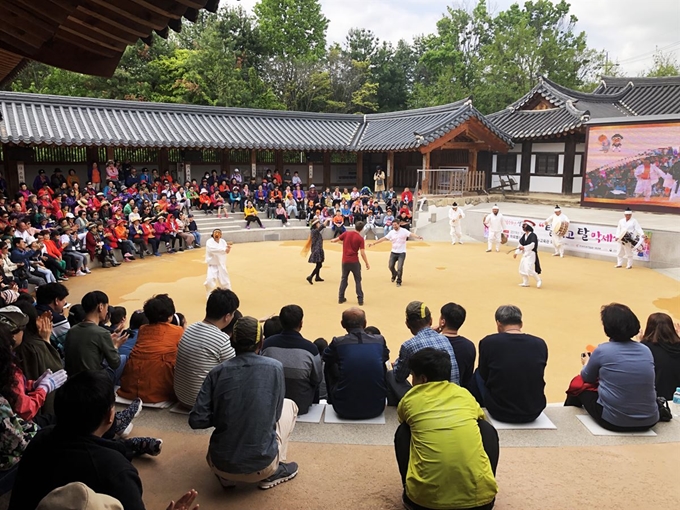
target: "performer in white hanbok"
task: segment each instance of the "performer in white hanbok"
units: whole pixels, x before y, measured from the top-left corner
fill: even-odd
[[[650,200],[654,184],[667,175],[647,158],[634,171],[634,175],[637,179],[637,183],[634,192],[637,197],[644,196],[645,200]]]
[[[546,223],[550,226],[552,236],[552,242],[555,251],[553,255],[563,257],[564,255],[564,236],[568,234],[569,220],[567,216],[563,214],[559,205],[556,205],[553,214],[546,219]]]
[[[622,267],[624,259],[627,260],[627,264],[626,269],[631,269],[635,254],[644,244],[645,236],[644,232],[638,222],[632,218],[632,210],[628,207],[624,212],[624,218],[618,222],[616,234],[616,239],[619,244],[619,249],[617,255],[617,263],[615,268]]]
[[[465,214],[463,210],[459,209],[458,205],[455,201],[449,210],[448,215],[450,226],[450,234],[452,241],[452,245],[455,245],[457,241],[459,244],[463,244],[462,239],[461,220],[465,218]]]
[[[231,246],[223,239],[221,230],[215,229],[206,244],[206,262],[208,265],[207,274],[207,278],[204,284],[208,295],[216,288],[231,289],[231,282],[226,267],[227,254],[231,251]]]
[[[497,253],[500,251],[501,237],[502,233],[507,230],[505,221],[503,216],[499,211],[499,207],[495,204],[492,208],[492,212],[485,217],[483,221],[484,225],[488,228],[488,243],[486,252],[492,251],[492,247],[495,243]]]
[[[522,227],[524,234],[520,237],[518,246],[513,256],[515,259],[519,253],[522,255],[519,267],[519,272],[522,277],[522,282],[520,286],[525,287],[529,287],[529,277],[533,277],[536,281],[537,288],[541,288],[542,284],[542,280],[539,276],[541,272],[540,263],[538,256],[538,238],[533,229],[535,223],[530,220],[524,220]]]

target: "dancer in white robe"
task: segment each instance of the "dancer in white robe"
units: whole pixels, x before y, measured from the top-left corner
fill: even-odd
[[[454,202],[448,212],[448,216],[450,225],[450,234],[452,241],[452,245],[455,245],[457,241],[459,244],[463,244],[462,239],[461,220],[465,218],[465,215],[462,209],[459,209],[458,204]]]
[[[617,261],[615,268],[621,268],[624,261],[627,261],[626,269],[632,269],[634,255],[644,246],[645,234],[637,220],[632,218],[632,210],[628,207],[624,212],[624,217],[618,222],[616,234],[616,239],[619,245],[617,256]]]
[[[559,205],[556,205],[553,214],[546,219],[546,224],[550,225],[551,229],[551,237],[555,252],[554,252],[553,256],[557,256],[564,257],[564,235],[568,233],[569,221],[568,217],[564,214],[563,214]]]
[[[231,251],[231,246],[223,239],[221,230],[217,229],[213,231],[211,238],[206,242],[206,262],[208,266],[206,280],[204,284],[208,295],[216,288],[231,289],[231,282],[226,267],[227,254]]]
[[[535,223],[530,220],[524,220],[522,227],[524,234],[520,237],[518,246],[513,257],[516,258],[518,254],[522,255],[519,267],[519,272],[522,277],[521,287],[529,287],[529,277],[533,277],[536,281],[536,287],[541,289],[542,283],[540,276],[541,270],[537,252],[538,242],[538,238],[533,230]]]
[[[484,225],[488,228],[488,243],[486,252],[491,252],[493,245],[495,245],[496,253],[500,251],[501,238],[502,234],[507,231],[505,220],[503,216],[499,211],[499,207],[495,204],[492,208],[492,212],[485,217],[483,221]]]

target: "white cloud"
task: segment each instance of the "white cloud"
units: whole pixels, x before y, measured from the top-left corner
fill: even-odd
[[[600,0],[570,0],[571,11],[578,19],[577,30],[586,32],[590,48],[608,51],[610,60],[619,61],[624,74],[632,76],[642,73],[653,65],[652,57],[657,48],[665,48],[680,58],[680,0],[619,0],[615,2]],[[354,27],[370,29],[382,40],[396,42],[400,39],[413,40],[414,36],[436,32],[436,23],[452,2],[437,0],[321,0],[322,11],[330,21],[327,37],[329,42],[343,42],[348,30]],[[514,2],[510,0],[490,0],[490,10],[494,12],[506,9]],[[257,0],[241,0],[239,4],[251,11]],[[468,0],[468,5],[474,5],[476,0]]]

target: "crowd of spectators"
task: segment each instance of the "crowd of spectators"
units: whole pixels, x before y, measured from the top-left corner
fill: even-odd
[[[208,447],[207,467],[224,487],[251,482],[266,490],[295,478],[299,465],[287,458],[287,446],[297,419],[324,397],[342,419],[370,419],[382,414],[386,405],[396,406],[400,424],[395,436],[396,459],[404,488],[403,499],[407,508],[423,509],[440,507],[490,510],[498,490],[495,474],[499,456],[498,434],[485,417],[482,407],[501,422],[524,423],[533,421],[546,407],[544,372],[549,359],[546,341],[523,331],[522,310],[510,304],[499,307],[494,315],[495,332],[479,341],[479,357],[475,343],[460,334],[467,317],[466,310],[456,302],[443,305],[437,319],[424,302],[413,301],[406,308],[406,326],[411,336],[393,357],[379,328],[369,325],[364,309],[351,307],[343,312],[337,337],[306,339],[303,308],[294,304],[284,306],[277,315],[261,320],[241,314],[241,301],[232,290],[216,289],[207,297],[204,320],[188,325],[168,294],[155,295],[129,317],[126,308],[110,305],[106,293],[89,291],[78,305],[67,305],[68,289],[58,281],[38,287],[36,299],[23,292],[14,304],[0,309],[0,469],[19,469],[9,509],[33,508],[53,490],[79,481],[94,491],[120,500],[126,509],[142,509],[142,483],[130,459],[138,455],[159,455],[162,439],[129,437],[142,403],[178,401],[189,411],[189,425],[194,429],[214,428]],[[680,383],[680,338],[669,315],[658,313],[651,315],[644,330],[630,308],[616,303],[601,308],[602,325],[609,341],[582,355],[583,371],[569,384],[565,405],[583,406],[602,427],[617,431],[647,430],[660,420],[657,397],[669,398]],[[133,402],[126,410],[114,413],[115,386],[119,395]],[[51,469],[36,479],[34,473],[49,460]],[[189,491],[182,501],[194,500],[196,493]]]

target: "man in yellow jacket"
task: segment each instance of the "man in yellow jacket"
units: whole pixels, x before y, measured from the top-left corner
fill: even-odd
[[[499,437],[493,426],[484,420],[484,413],[472,395],[465,389],[450,382],[451,362],[449,353],[432,348],[425,348],[410,356],[409,366],[413,379],[413,386],[398,404],[399,427],[395,435],[395,451],[404,489],[403,500],[405,508],[415,510],[453,510],[458,509],[489,510],[493,508],[498,488],[494,477],[499,456]]]

